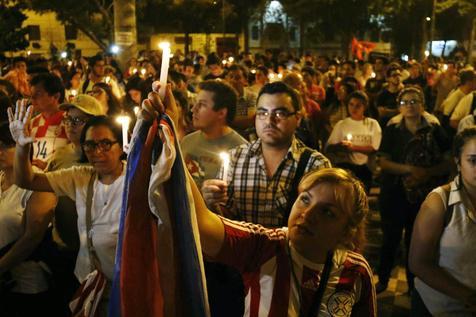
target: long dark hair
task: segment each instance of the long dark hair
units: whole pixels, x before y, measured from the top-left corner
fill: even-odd
[[[99,82],[95,84],[94,83],[93,87],[98,87],[102,89],[106,92],[108,99],[108,110],[107,115],[113,116],[118,115],[121,113],[122,109],[120,102],[117,97],[113,94],[111,87],[107,84],[102,82]]]

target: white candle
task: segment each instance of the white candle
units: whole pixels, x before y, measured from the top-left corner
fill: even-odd
[[[346,135],[346,140],[348,141],[352,141],[353,136],[351,135],[353,134],[349,133]]]
[[[227,183],[227,179],[229,167],[230,158],[228,153],[224,152],[221,152],[219,155],[223,162],[223,180],[226,184]]]
[[[170,59],[170,54],[171,52],[170,47],[170,43],[166,42],[162,42],[158,45],[162,50],[162,59],[160,77],[160,81],[159,96],[163,99],[165,96],[165,91],[167,83],[168,72]]]
[[[126,152],[128,151],[128,133],[130,121],[130,118],[127,116],[120,116],[115,120],[122,125],[122,129],[123,145],[123,151]]]

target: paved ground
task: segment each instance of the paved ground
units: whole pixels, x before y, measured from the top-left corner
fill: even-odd
[[[404,269],[402,256],[399,256],[399,265],[397,265],[393,272],[386,291],[378,295],[378,317],[405,317],[409,316],[410,302],[410,298],[407,293],[407,288],[405,271]],[[382,233],[380,227],[380,216],[377,207],[377,196],[379,192],[377,188],[373,188],[369,199],[371,211],[368,219],[367,232],[368,244],[366,250],[365,255],[370,264],[375,271],[379,261],[379,253],[382,237]],[[375,282],[378,282],[378,276],[375,275]]]

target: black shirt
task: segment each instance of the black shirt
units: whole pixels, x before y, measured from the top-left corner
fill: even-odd
[[[406,152],[407,145],[415,136],[406,127],[402,118],[402,121],[396,124],[392,124],[384,128],[383,132],[382,141],[379,150],[380,154],[390,160],[397,163],[405,164]],[[435,141],[440,153],[442,154],[450,150],[451,144],[450,140],[447,136],[443,128],[439,125],[428,123],[422,116],[423,126],[416,132],[418,133],[425,129],[430,129],[431,134]],[[382,195],[386,193],[391,194],[392,191],[401,190],[402,185],[400,176],[392,174],[382,171],[381,188]]]

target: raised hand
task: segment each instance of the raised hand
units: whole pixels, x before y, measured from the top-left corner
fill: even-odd
[[[33,109],[32,105],[27,107],[27,99],[24,99],[17,101],[14,114],[13,110],[10,106],[8,109],[9,127],[12,137],[18,145],[24,146],[34,141],[34,139],[31,135],[29,129],[29,125]]]

